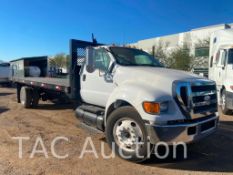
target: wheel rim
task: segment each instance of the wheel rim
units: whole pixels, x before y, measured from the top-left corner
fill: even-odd
[[[137,148],[138,149],[140,150],[142,148],[144,139],[142,131],[140,127],[137,122],[131,119],[127,118],[123,118],[121,119],[120,119],[115,123],[113,131],[113,135],[116,143],[119,147],[120,148],[126,151],[135,152]]]
[[[225,109],[226,103],[226,98],[224,92],[222,95],[222,109]]]

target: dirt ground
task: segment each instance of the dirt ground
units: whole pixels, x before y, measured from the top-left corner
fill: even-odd
[[[48,103],[40,104],[37,109],[24,109],[21,105],[16,102],[15,90],[7,88],[0,88],[0,174],[15,174],[19,175],[30,174],[78,174],[82,175],[97,174],[120,174],[125,175],[129,174],[133,175],[158,174],[169,174],[173,175],[184,174],[221,174],[228,173],[233,174],[233,116],[221,116],[218,131],[213,135],[198,143],[188,147],[188,159],[178,158],[173,160],[170,155],[166,160],[159,160],[154,157],[142,164],[138,164],[125,161],[117,157],[113,159],[103,159],[100,154],[98,159],[92,154],[86,154],[81,160],[79,157],[87,137],[91,137],[98,154],[101,150],[101,142],[106,149],[106,154],[110,154],[110,150],[106,144],[104,135],[93,131],[81,125],[74,115],[74,111],[68,106],[58,106]],[[45,148],[48,153],[48,159],[42,154],[35,154],[34,158],[30,158],[33,148],[38,137],[42,138]],[[69,138],[68,142],[60,140],[56,145],[56,150],[57,154],[62,155],[68,154],[67,159],[60,159],[54,158],[51,149],[51,143],[56,136],[63,136]],[[19,142],[11,137],[28,137],[31,139],[23,141],[23,146],[22,159],[18,158],[19,146]]]

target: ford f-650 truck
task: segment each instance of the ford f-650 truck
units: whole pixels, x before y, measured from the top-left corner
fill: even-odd
[[[115,144],[116,147],[115,152],[120,155],[131,155],[127,159],[134,161],[139,161],[143,160],[147,157],[148,145],[154,145],[161,141],[171,144],[175,142],[181,142],[189,143],[202,139],[215,131],[217,127],[218,120],[216,87],[215,82],[192,74],[187,72],[169,69],[164,68],[154,57],[143,51],[131,48],[101,45],[95,42],[89,42],[77,40],[70,40],[70,62],[69,75],[65,78],[49,78],[46,74],[46,68],[47,62],[43,59],[38,58],[30,59],[26,58],[17,60],[11,62],[11,66],[13,70],[12,80],[17,86],[17,101],[27,108],[33,107],[38,104],[39,99],[45,100],[58,98],[71,101],[75,104],[77,117],[85,124],[96,128],[104,132],[109,145]],[[38,77],[30,77],[30,75],[25,73],[24,67],[35,66],[41,69],[41,75]],[[137,147],[138,142],[143,143]],[[119,154],[121,150],[125,154]]]

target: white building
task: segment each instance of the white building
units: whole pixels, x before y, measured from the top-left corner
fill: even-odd
[[[193,29],[187,32],[169,35],[142,40],[138,41],[139,42],[129,44],[129,45],[137,48],[142,49],[148,52],[152,52],[153,45],[154,46],[158,46],[160,42],[161,43],[166,44],[167,42],[167,48],[168,52],[173,49],[177,48],[178,47],[182,47],[185,43],[190,49],[190,54],[194,55],[197,58],[201,58],[201,62],[200,59],[196,62],[199,62],[201,66],[202,65],[207,66],[208,62],[208,47],[199,48],[201,46],[197,44],[201,42],[200,41],[208,40],[209,39],[212,32],[223,29],[229,28],[233,28],[233,23],[231,24],[222,24],[210,26],[199,28]]]

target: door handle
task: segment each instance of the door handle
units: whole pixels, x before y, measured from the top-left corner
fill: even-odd
[[[86,74],[83,74],[82,79],[84,81],[86,81]]]

